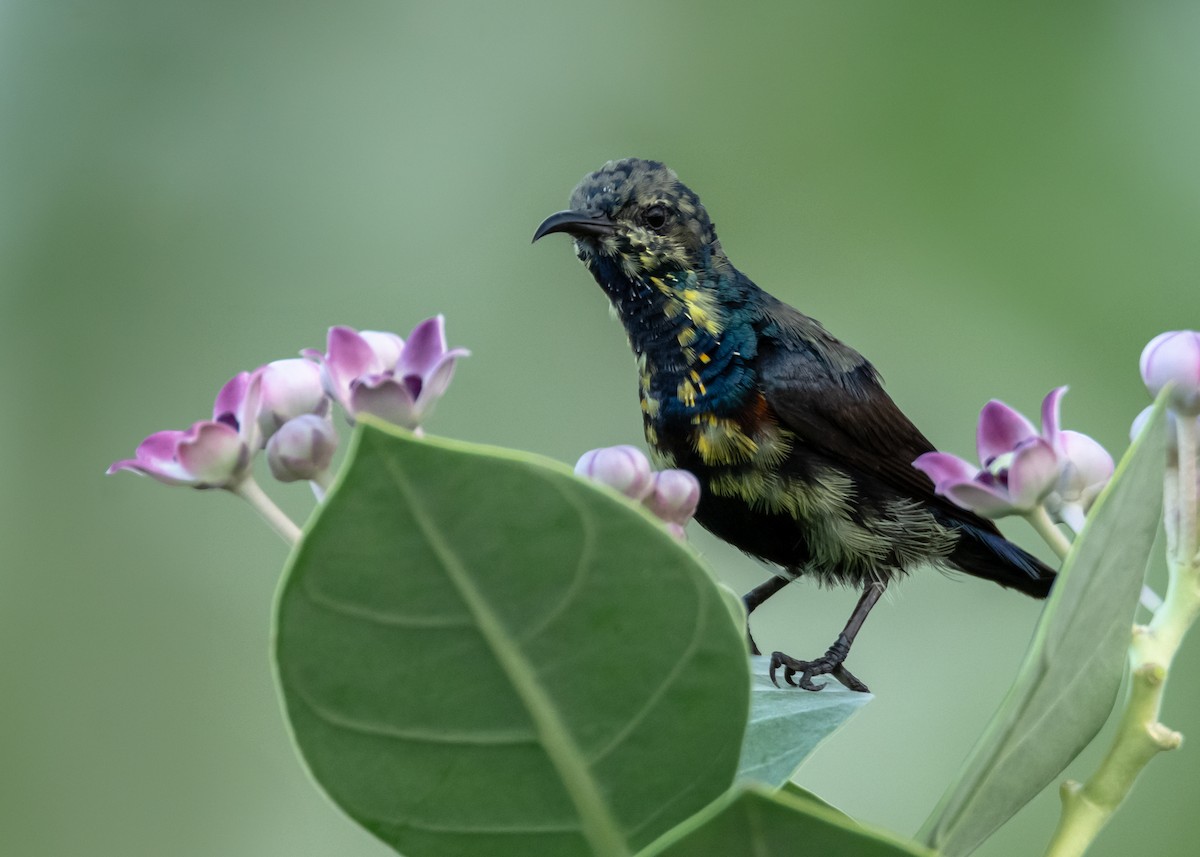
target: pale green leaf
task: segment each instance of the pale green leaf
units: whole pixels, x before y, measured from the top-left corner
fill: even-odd
[[[1090,742],[1109,715],[1123,674],[1135,609],[1160,521],[1164,446],[1164,412],[1161,402],[1121,461],[1112,480],[1091,511],[1083,532],[1073,545],[1046,606],[1017,679],[955,781],[921,831],[920,838],[948,857],[968,854],[1051,781]]]
[[[440,440],[417,440],[405,432],[360,425],[343,475],[295,553],[277,602],[276,651],[279,679],[296,741],[315,779],[351,817],[408,857],[628,855],[719,796],[733,780],[747,714],[748,670],[742,632],[720,592],[691,552],[641,509],[572,475],[567,468],[535,457]]]
[[[777,787],[786,782],[805,758],[823,741],[873,698],[872,694],[850,691],[836,681],[829,680],[820,692],[803,691],[782,682],[777,687],[768,677],[769,657],[757,656],[750,659],[753,678],[750,715],[738,773],[739,780]]]
[[[650,846],[640,857],[790,857],[931,857],[931,853],[915,843],[907,842],[888,833],[857,824],[838,812],[806,799],[751,786],[733,791]]]

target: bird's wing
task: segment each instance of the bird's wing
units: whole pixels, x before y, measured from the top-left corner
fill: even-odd
[[[931,480],[911,464],[918,456],[935,449],[885,392],[873,367],[865,358],[827,333],[820,324],[780,302],[772,300],[762,316],[757,363],[764,396],[785,428],[795,433],[801,442],[847,468],[852,475],[874,479],[903,496],[932,505],[954,518],[995,533],[995,525],[935,494]]]

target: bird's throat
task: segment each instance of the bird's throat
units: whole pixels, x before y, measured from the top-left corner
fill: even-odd
[[[746,320],[732,317],[723,309],[714,284],[702,281],[696,272],[675,268],[655,268],[645,265],[645,260],[598,256],[588,261],[589,269],[610,300],[638,360],[642,409],[651,420],[688,420],[700,414],[721,413],[738,409],[752,386],[751,367],[756,339]]]

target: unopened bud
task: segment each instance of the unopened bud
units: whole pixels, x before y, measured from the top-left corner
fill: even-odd
[[[652,488],[652,475],[650,463],[641,451],[629,445],[616,446],[590,450],[581,457],[575,467],[576,474],[607,485],[634,500],[642,500]]]
[[[694,475],[687,471],[675,469],[669,469],[654,474],[651,489],[643,502],[656,516],[669,523],[684,525],[695,513],[700,497],[701,489],[698,481]]]
[[[271,438],[267,445],[267,456],[270,469],[275,478],[283,482],[306,480],[315,480],[328,469],[338,442],[338,437],[329,418],[306,414],[287,421]]]
[[[1166,384],[1173,383],[1173,387],[1169,395],[1169,406],[1181,415],[1200,416],[1200,333],[1193,331],[1173,331],[1158,335],[1144,348],[1140,361],[1140,366],[1142,377],[1151,395],[1156,397]]]

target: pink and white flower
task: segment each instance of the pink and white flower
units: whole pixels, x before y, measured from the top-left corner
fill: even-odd
[[[458,358],[470,354],[465,348],[448,349],[444,329],[444,318],[440,315],[421,322],[411,332],[407,341],[392,333],[373,331],[359,331],[343,326],[330,327],[325,354],[308,348],[302,355],[318,361],[324,390],[345,409],[351,420],[359,413],[369,413],[394,424],[415,430],[427,416],[448,387]]]
[[[933,479],[935,491],[958,505],[991,518],[1031,512],[1052,489],[1059,475],[1057,458],[1051,445],[1023,415],[1001,402],[992,399],[981,411],[977,432],[977,451],[983,468],[977,468],[957,456],[940,452],[926,453],[916,459],[913,465]]]
[[[252,459],[260,444],[258,421],[261,380],[260,373],[240,372],[224,385],[215,400],[212,419],[195,423],[187,431],[171,430],[158,432],[147,437],[138,447],[133,458],[115,462],[106,470],[109,475],[124,470],[151,477],[168,485],[181,485],[199,488],[236,488],[249,476]]]
[[[925,453],[913,463],[934,481],[935,491],[958,505],[989,517],[1030,513],[1043,503],[1052,516],[1077,530],[1081,527],[1085,513],[1113,473],[1113,459],[1097,442],[1084,434],[1059,428],[1059,406],[1067,387],[1053,389],[1043,400],[1040,432],[1021,414],[998,400],[989,401],[981,411],[977,432],[977,450],[982,467],[978,468],[956,456],[940,452]]]

